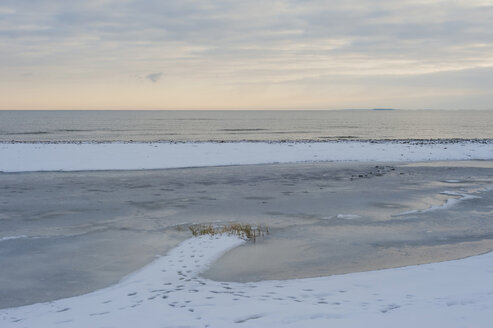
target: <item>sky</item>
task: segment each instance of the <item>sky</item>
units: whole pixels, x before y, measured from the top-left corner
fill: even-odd
[[[270,1],[252,0],[233,1],[223,0],[190,1],[186,0],[92,0],[76,1],[54,0],[1,0],[0,5],[0,109],[332,109],[385,107],[408,109],[493,109],[493,0],[382,0],[378,1],[360,0],[331,1],[311,0]]]

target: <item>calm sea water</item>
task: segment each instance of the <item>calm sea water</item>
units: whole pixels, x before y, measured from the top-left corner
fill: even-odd
[[[337,111],[0,111],[0,142],[110,142],[121,141],[130,142],[181,141],[285,141],[355,139],[446,139],[453,138],[476,139],[493,138],[493,111],[449,111],[427,110],[413,111],[339,110]]]

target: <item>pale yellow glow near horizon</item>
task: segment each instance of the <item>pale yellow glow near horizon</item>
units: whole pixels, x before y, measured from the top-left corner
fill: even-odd
[[[134,84],[114,86],[108,86],[93,84],[78,86],[68,84],[53,86],[34,86],[23,93],[27,96],[18,99],[18,89],[2,88],[2,109],[23,110],[39,109],[43,110],[99,110],[106,109],[110,110],[159,109],[333,109],[356,108],[389,107],[389,104],[410,102],[408,108],[415,109],[417,102],[415,98],[420,97],[445,96],[455,96],[464,95],[465,91],[456,90],[452,91],[432,88],[424,88],[394,87],[391,93],[379,87],[373,88],[369,86],[353,86],[349,89],[345,86],[330,85],[326,86],[316,85],[307,86],[299,85],[246,85],[233,87],[225,86],[205,86],[198,83],[194,85],[185,82],[181,84]],[[419,105],[426,109],[426,101]]]
[[[234,61],[224,64],[209,61],[201,64],[187,64],[171,68],[154,82],[143,76],[123,74],[107,69],[98,77],[77,68],[51,67],[47,73],[40,69],[29,75],[13,78],[11,83],[0,83],[1,109],[48,109],[75,109],[79,110],[104,109],[271,109],[332,109],[385,107],[417,109],[434,107],[456,109],[464,105],[455,107],[430,101],[433,97],[453,100],[458,97],[489,96],[484,91],[450,86],[444,87],[415,83],[402,84],[382,83],[384,79],[416,78],[426,80],[426,76],[436,74],[458,74],[469,69],[467,62],[417,63],[410,60],[377,58],[373,59],[350,56],[346,58],[314,58],[309,62],[298,62],[289,55],[287,58],[277,58],[273,64],[266,60]],[[490,69],[490,58],[485,58],[481,64]]]

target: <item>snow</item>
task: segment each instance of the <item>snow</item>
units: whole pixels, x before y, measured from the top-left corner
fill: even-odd
[[[493,143],[489,142],[482,143],[470,141],[452,142],[391,142],[338,141],[340,142],[272,143],[263,142],[199,143],[104,143],[26,144],[22,143],[0,144],[0,171],[7,172],[40,171],[115,170],[131,170],[232,165],[303,162],[320,161],[373,161],[384,162],[462,160],[493,160]]]
[[[205,271],[220,255],[246,242],[236,237],[223,235],[212,237],[205,236],[186,240],[167,254],[113,286],[85,295],[22,307],[0,310],[0,327],[179,327],[229,327],[239,325],[243,327],[355,327],[369,326],[390,327],[491,327],[493,308],[493,253],[460,260],[376,271],[317,278],[249,283],[217,282],[201,278],[199,273]],[[209,166],[322,161],[375,161],[382,162],[468,160],[493,160],[493,143],[466,142],[444,143],[355,142],[296,143],[190,143],[26,144],[0,144],[0,172],[152,169]],[[448,208],[458,202],[478,197],[468,194],[448,191],[443,193],[452,196],[444,204],[413,212],[423,212]],[[354,214],[338,214],[337,219],[356,219]],[[0,239],[3,241],[26,236],[7,236]]]
[[[0,237],[0,242],[10,240],[25,238],[29,237],[25,235],[20,235],[18,236],[10,236]]]
[[[328,220],[333,219],[338,219],[351,220],[361,218],[361,216],[353,214],[339,214],[335,216],[326,217],[322,218]]]
[[[466,193],[461,193],[453,191],[445,191],[440,194],[460,197],[458,198],[453,197],[446,199],[444,203],[440,205],[436,205],[425,209],[413,210],[400,213],[392,215],[395,217],[407,215],[412,214],[424,213],[448,209],[454,206],[463,201],[481,198],[480,196],[471,195]],[[482,190],[487,192],[488,188]]]
[[[238,325],[242,327],[406,327],[490,327],[493,309],[493,253],[453,261],[369,272],[326,277],[280,281],[263,281],[255,283],[227,283],[208,280],[199,276],[211,263],[225,252],[246,242],[236,237],[224,235],[214,237],[204,236],[187,240],[162,257],[111,287],[81,296],[16,308],[0,310],[0,326],[4,328],[17,327],[197,327],[230,327]]]

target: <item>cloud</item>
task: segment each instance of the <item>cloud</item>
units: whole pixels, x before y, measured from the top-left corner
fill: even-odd
[[[0,10],[0,82],[7,83],[26,72],[45,77],[41,83],[56,83],[64,79],[84,83],[121,76],[129,77],[152,71],[158,67],[166,73],[166,80],[176,84],[202,83],[206,85],[256,85],[265,91],[273,84],[297,82],[301,87],[311,87],[316,80],[321,88],[326,77],[344,77],[349,80],[368,81],[368,85],[379,83],[384,75],[412,85],[432,77],[434,84],[450,85],[444,75],[429,75],[436,73],[471,70],[493,66],[493,0],[383,0],[379,1],[361,0],[340,1],[320,0],[239,1],[207,0],[198,2],[189,0],[174,1],[146,0],[91,0],[72,2],[53,0],[3,0]],[[153,73],[145,77],[154,83],[162,79],[162,73]],[[468,78],[457,75],[457,83]]]
[[[152,73],[146,76],[146,78],[153,82],[154,83],[158,82],[161,78],[163,74],[164,73],[161,72],[157,73]]]
[[[16,10],[12,9],[13,8],[8,8],[0,7],[0,15],[11,15],[16,13]]]

